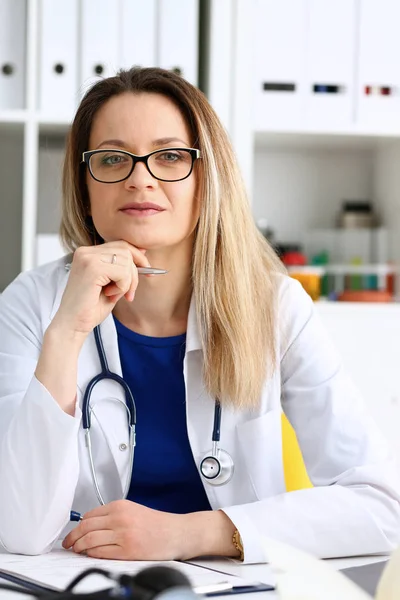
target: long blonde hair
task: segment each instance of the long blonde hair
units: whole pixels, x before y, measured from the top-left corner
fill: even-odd
[[[228,137],[218,117],[203,94],[177,74],[163,69],[135,67],[127,71],[120,71],[116,76],[99,81],[87,92],[78,109],[69,134],[63,172],[63,207],[60,234],[66,248],[73,252],[79,246],[102,242],[89,215],[89,199],[85,179],[85,168],[80,162],[82,152],[87,150],[93,118],[101,106],[112,97],[124,93],[159,93],[171,99],[181,109],[203,158],[196,167],[200,172],[201,209],[194,242],[192,277],[204,362],[203,376],[207,391],[223,403],[240,408],[252,408],[258,405],[265,378],[272,376],[276,363],[276,273],[284,271],[281,262],[255,226],[238,166]]]

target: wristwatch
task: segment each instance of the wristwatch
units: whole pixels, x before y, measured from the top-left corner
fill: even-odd
[[[233,535],[232,541],[235,548],[237,550],[240,552],[240,558],[239,556],[240,561],[244,561],[244,550],[242,540],[239,531],[236,529]]]

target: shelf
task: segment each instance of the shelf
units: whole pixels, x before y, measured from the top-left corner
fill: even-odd
[[[73,117],[65,115],[63,116],[56,116],[42,115],[38,114],[36,117],[39,124],[40,133],[52,133],[65,134],[69,129],[72,123]]]
[[[314,304],[318,313],[323,314],[341,314],[345,313],[350,314],[360,313],[377,315],[392,313],[394,318],[398,319],[400,312],[400,302],[383,303],[363,302],[338,302],[322,300],[320,301],[316,301]]]
[[[341,147],[361,149],[373,149],[390,143],[395,144],[400,143],[400,128],[392,127],[363,127],[357,125],[340,128],[305,127],[292,128],[270,128],[264,131],[254,131],[254,139],[256,148],[263,149],[283,147],[296,148],[304,148],[308,147],[317,148],[334,148]]]
[[[19,110],[0,110],[0,124],[15,123],[25,123],[27,120],[27,116],[28,114],[26,110],[21,109]]]
[[[23,110],[7,110],[1,111],[0,109],[0,132],[15,132],[13,131],[21,132],[27,120],[27,111]]]

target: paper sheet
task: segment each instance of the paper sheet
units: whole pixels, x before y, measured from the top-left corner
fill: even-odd
[[[132,575],[149,566],[156,565],[170,566],[177,569],[186,575],[194,586],[206,585],[224,582],[230,582],[238,585],[245,582],[240,578],[211,571],[194,565],[171,561],[161,562],[131,561],[105,560],[92,558],[62,549],[57,549],[47,554],[36,556],[26,556],[0,553],[0,569],[11,571],[23,576],[28,577],[41,583],[63,589],[81,572],[89,568],[95,567],[117,573],[127,573]],[[86,581],[82,581],[76,589],[83,592],[88,592],[110,587],[111,581],[99,575],[91,575]]]

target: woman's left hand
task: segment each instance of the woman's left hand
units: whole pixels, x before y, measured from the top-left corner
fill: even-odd
[[[62,544],[64,548],[71,549],[78,554],[84,552],[89,556],[97,558],[128,560],[169,560],[178,559],[182,556],[184,539],[184,525],[183,520],[186,515],[179,515],[157,511],[127,500],[119,500],[96,508],[85,514],[80,524],[66,536]]]
[[[64,548],[96,558],[127,560],[182,560],[206,554],[215,555],[235,556],[237,553],[232,544],[232,535],[235,527],[228,517],[221,511],[208,511],[185,514],[175,514],[158,511],[127,500],[119,500],[96,508],[85,514],[79,525],[67,535],[62,544]]]

